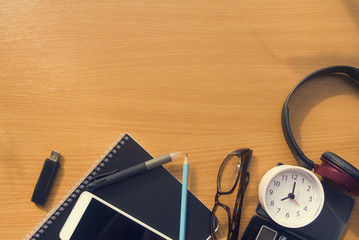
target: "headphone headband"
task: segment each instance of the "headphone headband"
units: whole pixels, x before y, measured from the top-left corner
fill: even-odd
[[[289,94],[283,106],[281,115],[282,125],[283,132],[288,145],[294,155],[301,164],[303,166],[308,169],[313,169],[314,165],[313,161],[306,157],[299,147],[295,140],[291,130],[289,119],[289,101],[294,92],[305,82],[311,79],[319,76],[328,74],[332,73],[345,74],[355,80],[359,81],[359,69],[354,67],[346,66],[332,66],[330,67],[322,68],[310,74],[300,81],[293,89]]]

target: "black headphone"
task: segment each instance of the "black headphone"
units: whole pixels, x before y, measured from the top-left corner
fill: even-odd
[[[359,82],[359,69],[354,67],[346,66],[333,66],[318,70],[310,74],[300,81],[289,94],[283,106],[281,118],[283,132],[288,145],[294,155],[301,165],[310,170],[314,168],[315,172],[324,177],[332,180],[346,189],[353,195],[359,196],[359,170],[343,159],[335,154],[330,152],[325,152],[321,157],[322,162],[321,165],[316,164],[311,160],[306,157],[297,144],[291,131],[289,119],[289,108],[288,104],[291,97],[296,90],[305,82],[316,77],[328,74],[345,74],[357,82]]]

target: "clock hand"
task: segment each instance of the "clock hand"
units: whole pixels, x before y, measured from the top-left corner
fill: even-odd
[[[298,202],[293,198],[294,202],[299,206],[300,206]]]
[[[292,191],[293,196],[294,194],[295,189],[296,185],[296,182],[294,182],[293,188]]]
[[[283,201],[287,199],[290,198],[288,194],[288,196],[280,200]]]
[[[296,201],[294,193],[296,185],[296,182],[294,182],[293,186],[292,193],[290,193],[289,192],[288,197],[294,201],[298,206],[300,206],[298,202]]]
[[[292,193],[289,193],[287,197],[281,199],[281,201],[283,201],[289,198],[293,200],[294,200],[294,201],[299,207],[299,203],[295,200],[294,190],[295,192],[296,182],[294,182],[293,186]]]

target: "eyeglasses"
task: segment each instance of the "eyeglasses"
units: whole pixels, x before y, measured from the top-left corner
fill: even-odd
[[[219,169],[217,180],[217,192],[215,196],[215,204],[212,211],[210,219],[210,227],[212,239],[217,240],[219,236],[217,235],[218,231],[216,233],[218,226],[223,226],[217,222],[216,213],[219,214],[224,211],[223,215],[227,214],[228,218],[227,222],[228,224],[228,229],[225,228],[221,230],[224,236],[227,235],[227,240],[237,240],[239,231],[241,212],[244,195],[246,189],[249,182],[249,174],[248,170],[253,151],[247,148],[236,150],[229,154],[224,160]],[[233,193],[239,181],[239,186],[237,195],[232,215],[229,206],[220,202],[219,197],[223,195],[229,195]]]

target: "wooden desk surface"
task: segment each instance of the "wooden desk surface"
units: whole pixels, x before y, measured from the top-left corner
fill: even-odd
[[[121,133],[128,132],[152,154],[156,156],[172,151],[188,152],[190,159],[190,190],[211,209],[213,205],[218,167],[226,155],[234,149],[248,147],[255,151],[250,168],[251,178],[244,202],[241,229],[242,234],[257,206],[257,187],[263,174],[279,162],[297,165],[283,137],[280,120],[281,109],[286,96],[298,81],[316,69],[332,65],[359,65],[359,3],[353,0],[335,1],[158,1],[109,1],[102,3],[95,1],[41,1],[1,1],[0,6],[0,183],[0,239],[21,239],[38,223],[48,210],[52,209],[90,164],[94,162]],[[311,82],[298,94],[293,104],[292,127],[300,145],[308,156],[316,162],[324,151],[332,150],[359,168],[358,88],[349,81],[334,77],[324,77]],[[62,154],[61,167],[46,206],[38,207],[30,201],[32,193],[44,160],[53,148]],[[359,239],[359,208],[356,204],[343,239]],[[181,180],[182,159],[165,166]]]

